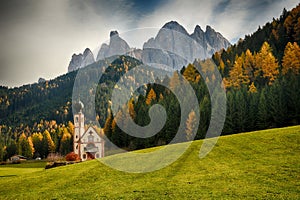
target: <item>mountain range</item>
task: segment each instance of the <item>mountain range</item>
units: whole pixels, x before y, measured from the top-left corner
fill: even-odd
[[[196,59],[204,59],[212,56],[216,52],[222,49],[226,49],[231,45],[228,40],[209,26],[206,27],[206,31],[203,31],[199,25],[196,26],[193,33],[189,34],[185,28],[176,21],[170,21],[163,26],[158,32],[155,38],[151,38],[143,44],[143,49],[138,49],[130,47],[126,41],[120,37],[118,31],[111,31],[109,44],[102,44],[95,60],[91,49],[87,48],[82,54],[73,54],[73,55],[68,68],[68,72],[82,68],[94,62],[117,55],[128,55],[137,59],[150,66],[169,71],[179,70],[187,64],[192,62]]]

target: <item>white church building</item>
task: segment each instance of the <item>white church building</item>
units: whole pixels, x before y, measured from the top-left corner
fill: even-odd
[[[84,115],[82,111],[84,106],[82,102],[79,101],[79,112],[77,112],[74,116],[74,137],[73,141],[74,153],[79,155],[82,161],[86,161],[87,160],[100,158],[104,157],[104,140],[91,125],[86,130],[85,127],[85,122]],[[103,136],[102,128],[101,130],[102,134]]]

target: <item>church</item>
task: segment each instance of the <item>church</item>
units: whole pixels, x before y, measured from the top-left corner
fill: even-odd
[[[83,103],[80,100],[77,104],[78,110],[74,115],[74,136],[73,143],[74,153],[78,155],[82,161],[90,160],[91,159],[100,158],[104,157],[104,140],[91,125],[86,130],[85,127],[85,120],[84,115],[82,111],[84,107]],[[101,131],[102,133],[102,128]]]

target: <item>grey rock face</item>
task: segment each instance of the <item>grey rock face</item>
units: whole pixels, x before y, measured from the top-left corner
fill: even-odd
[[[80,68],[82,68],[95,62],[93,54],[89,48],[86,48],[84,52],[77,55],[78,54],[74,54],[73,53],[72,58],[69,64],[68,71],[69,72],[76,70]]]
[[[83,54],[83,62],[82,60],[81,68],[91,64],[95,62],[95,60],[93,54],[89,48],[86,48]]]
[[[191,35],[179,24],[177,22],[171,21],[164,25],[160,30],[155,38],[152,38],[145,43],[143,47],[142,61],[146,64],[150,65],[154,67],[163,68],[171,71],[176,70],[180,70],[184,66],[192,62],[196,59],[204,59],[209,57],[213,55],[213,53],[223,48],[226,48],[230,46],[230,43],[219,33],[218,33],[208,26],[205,33],[198,24]]]
[[[111,31],[110,34],[110,40],[109,45],[105,44],[102,44],[97,56],[97,61],[100,60],[113,56],[118,55],[123,55],[128,53],[129,51],[130,53],[130,48],[126,41],[119,37],[119,35],[117,31]]]
[[[97,61],[105,59],[113,56],[124,55],[128,55],[142,61],[144,64],[170,71],[178,70],[190,63],[194,62],[195,59],[204,59],[212,56],[217,51],[228,48],[231,44],[222,35],[209,26],[206,27],[206,31],[203,31],[199,25],[196,26],[193,33],[189,34],[184,27],[174,20],[165,24],[159,31],[155,38],[152,38],[143,44],[143,50],[132,48],[130,48],[126,41],[122,39],[117,31],[111,31],[109,44],[102,44],[97,56]],[[95,61],[92,52],[88,48],[81,54],[74,54],[69,65],[68,72],[87,66]]]

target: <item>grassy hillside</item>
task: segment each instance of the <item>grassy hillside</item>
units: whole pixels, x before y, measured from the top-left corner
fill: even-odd
[[[0,165],[0,178],[18,176],[28,173],[39,171],[41,172],[45,168],[46,162],[44,161],[31,161],[29,162],[28,162],[20,164],[16,164]]]
[[[299,160],[300,150],[300,126],[292,127],[247,133],[221,137],[212,152],[202,160],[198,156],[202,141],[195,141],[180,159],[171,165],[161,170],[144,174],[130,174],[114,170],[95,160],[74,165],[29,173],[13,177],[0,177],[0,199],[72,199],[76,198],[95,199],[198,199],[242,199],[246,198],[257,199],[300,199],[300,164]],[[120,159],[126,157],[125,153],[120,155]],[[153,151],[152,148],[144,151]]]

